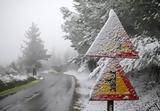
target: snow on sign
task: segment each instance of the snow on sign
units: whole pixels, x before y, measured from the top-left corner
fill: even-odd
[[[129,58],[134,58],[138,57],[138,52],[136,52],[128,36],[121,23],[116,14],[112,9],[109,14],[109,17],[107,21],[103,27],[93,43],[89,49],[86,54],[87,56],[109,57]]]
[[[137,100],[138,98],[138,97],[133,87],[127,77],[126,77],[124,72],[122,68],[117,62],[115,59],[110,59],[109,63],[105,65],[104,69],[103,69],[101,74],[96,84],[93,89],[90,100],[94,101],[98,101],[115,100]]]

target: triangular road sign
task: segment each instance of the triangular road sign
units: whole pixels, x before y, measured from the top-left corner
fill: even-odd
[[[87,56],[106,57],[111,57],[128,58],[136,58],[138,56],[138,52],[135,51],[135,49],[130,41],[128,36],[116,14],[112,9],[109,14],[109,17],[107,21],[101,30],[93,43],[89,49],[86,54]]]
[[[119,65],[115,59],[111,59],[108,64],[106,64],[102,71],[102,72],[99,78],[98,79],[96,84],[93,89],[90,100],[94,101],[98,101],[115,100],[137,100],[138,98],[138,97],[134,89],[129,80],[126,76],[121,66]]]

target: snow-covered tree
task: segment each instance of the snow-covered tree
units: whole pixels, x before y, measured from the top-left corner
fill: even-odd
[[[144,34],[149,36],[153,36],[157,38],[159,38],[160,34],[160,28],[159,23],[160,25],[160,18],[159,20],[160,14],[160,9],[159,11],[160,5],[160,1],[156,0],[148,0],[150,1],[142,0],[138,1],[134,0],[73,0],[75,9],[77,11],[73,12],[68,9],[63,7],[61,9],[65,22],[62,27],[64,32],[66,32],[65,38],[71,40],[72,44],[72,48],[73,47],[81,54],[85,54],[89,47],[90,46],[102,27],[106,21],[108,17],[108,12],[111,8],[114,9],[119,18],[128,34],[133,36],[138,34],[139,35]]]
[[[95,37],[99,31],[100,29],[103,25],[101,22],[103,20],[99,20],[101,19],[99,15],[98,17],[97,14],[93,14],[97,11],[97,5],[95,4],[88,4],[90,3],[85,0],[84,0],[77,2],[75,0],[75,7],[77,11],[78,12],[72,12],[70,11],[66,8],[61,8],[61,12],[63,13],[63,17],[65,21],[65,22],[62,26],[64,32],[66,32],[65,38],[70,40],[72,43],[72,47],[76,50],[81,54],[85,54],[89,47],[93,41]],[[99,11],[98,13],[100,14]]]
[[[32,23],[31,27],[28,27],[30,28],[26,31],[25,36],[27,39],[25,42],[24,40],[25,46],[23,46],[23,56],[21,58],[22,66],[23,64],[26,70],[27,68],[27,71],[31,71],[32,67],[36,65],[39,67],[40,67],[40,62],[38,61],[42,60],[46,60],[51,56],[47,54],[47,50],[45,49],[43,41],[38,37],[40,36],[39,29],[36,24]]]
[[[143,35],[150,37],[156,37],[159,41],[160,31],[160,18],[159,20],[160,14],[160,1],[156,0],[142,0],[138,1],[134,0],[73,0],[75,10],[74,12],[64,7],[62,8],[61,9],[65,22],[62,26],[63,30],[66,34],[64,39],[69,39],[72,43],[72,47],[81,55],[78,57],[83,57],[83,56],[86,52],[92,43],[102,27],[108,18],[108,12],[110,9],[114,9],[114,10],[118,16],[122,24],[130,37],[135,37]]]

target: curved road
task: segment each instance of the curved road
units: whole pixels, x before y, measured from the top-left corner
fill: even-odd
[[[75,87],[75,78],[72,76],[60,74],[42,74],[45,75],[43,80],[39,83],[27,89],[20,91],[15,94],[9,96],[1,100],[0,101],[0,111],[71,111],[72,109],[72,101],[74,93]]]

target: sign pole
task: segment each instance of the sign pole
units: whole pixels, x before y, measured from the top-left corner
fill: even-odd
[[[107,111],[114,111],[114,101],[112,100],[108,100],[107,105]]]

